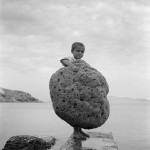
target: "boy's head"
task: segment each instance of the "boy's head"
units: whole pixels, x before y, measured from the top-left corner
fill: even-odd
[[[75,59],[81,59],[83,56],[85,51],[85,47],[82,43],[78,42],[76,42],[72,44],[72,46],[71,51]]]

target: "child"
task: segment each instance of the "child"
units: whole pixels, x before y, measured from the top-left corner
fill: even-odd
[[[85,48],[83,44],[78,42],[76,42],[72,44],[72,47],[71,52],[73,55],[73,57],[66,57],[60,60],[60,62],[61,62],[63,66],[69,66],[69,65],[73,66],[73,64],[72,63],[77,60],[82,58],[84,54]]]
[[[72,63],[75,61],[82,58],[84,54],[85,50],[85,46],[81,43],[80,42],[76,42],[72,44],[72,47],[71,52],[73,55],[73,57],[66,57],[60,60],[60,62],[61,62],[63,66],[67,67],[68,66],[73,66],[71,67],[76,68],[74,64]],[[86,137],[90,137],[90,136],[82,131],[81,128],[75,127],[74,128],[74,135],[73,133],[74,138],[76,138],[82,140],[86,140]]]

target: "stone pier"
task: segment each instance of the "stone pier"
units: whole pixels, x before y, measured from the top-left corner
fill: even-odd
[[[76,139],[73,138],[73,135],[71,135],[67,141],[62,145],[59,144],[60,140],[59,142],[58,140],[54,146],[53,148],[52,146],[52,150],[119,150],[117,145],[113,138],[113,136],[111,132],[106,133],[102,132],[86,132],[90,135],[90,139],[89,137],[86,141],[83,141]]]

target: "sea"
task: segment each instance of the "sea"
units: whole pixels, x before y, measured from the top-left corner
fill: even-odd
[[[62,146],[69,137],[73,132],[73,130],[71,126],[57,116],[53,110],[51,102],[46,103],[0,103],[0,150],[3,148],[7,140],[11,137],[17,135],[22,135],[45,136],[51,136],[55,137],[58,141],[62,141]],[[110,115],[108,119],[104,125],[98,128],[90,130],[83,130],[86,131],[93,131],[112,132],[114,139],[118,146],[119,150],[150,150],[150,101],[146,100],[129,100],[124,98],[123,100],[110,100]]]

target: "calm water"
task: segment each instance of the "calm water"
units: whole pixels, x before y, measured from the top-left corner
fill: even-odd
[[[71,126],[57,117],[54,112],[52,108],[51,103],[0,103],[0,150],[4,147],[5,142],[12,136],[17,135],[27,135],[54,136],[59,140],[63,140],[62,144],[70,136],[73,131]],[[110,102],[111,106],[111,113],[109,118],[107,122],[103,126],[98,128],[90,131],[111,131],[118,146],[120,150],[150,150],[150,103],[146,102],[116,102],[112,101],[114,102]]]

